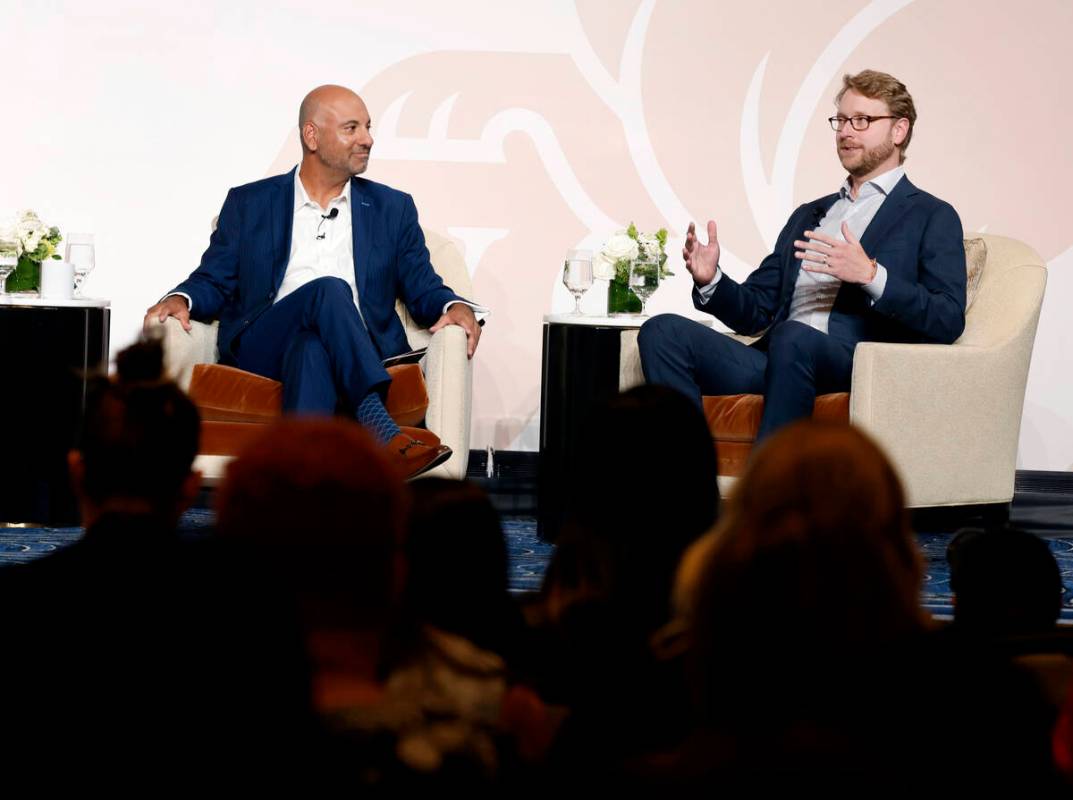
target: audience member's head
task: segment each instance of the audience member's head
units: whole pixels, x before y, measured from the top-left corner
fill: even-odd
[[[385,626],[401,590],[404,567],[402,551],[408,508],[406,489],[398,473],[372,437],[357,424],[343,419],[285,418],[270,427],[230,464],[218,498],[218,527],[224,537],[244,541],[269,559],[300,603],[307,628],[319,630],[375,630]]]
[[[959,629],[987,635],[1010,635],[1041,633],[1052,629],[1061,609],[1063,587],[1058,565],[1046,542],[1027,532],[1012,528],[986,530],[969,528],[959,532],[947,548],[951,588],[955,595],[955,624]]]
[[[199,443],[199,415],[192,401],[172,382],[163,378],[163,351],[160,342],[144,340],[118,353],[116,378],[99,380],[90,392],[80,444],[68,457],[72,476],[82,504],[84,525],[90,526],[102,513],[115,512],[150,514],[173,523],[197,493],[199,476],[191,470]]]
[[[694,647],[701,681],[712,681],[705,694],[725,695],[727,677],[742,679],[759,675],[789,654],[814,660],[836,658],[837,654],[889,642],[921,629],[923,622],[918,603],[921,570],[900,483],[889,461],[869,437],[851,426],[806,422],[789,425],[760,446],[734,491],[721,524],[705,548],[695,599],[692,603]]]
[[[717,461],[712,439],[702,414],[686,397],[668,388],[646,385],[631,390],[596,408],[584,429],[571,479],[570,517],[550,568],[546,587],[550,593],[599,600],[618,610],[638,630],[651,631],[667,620],[673,573],[684,549],[714,523],[718,512]]]
[[[504,654],[520,620],[508,591],[507,552],[498,514],[485,493],[473,483],[431,477],[411,484],[414,504],[406,550],[408,565],[407,593],[409,612],[419,621],[464,637],[483,648]]]

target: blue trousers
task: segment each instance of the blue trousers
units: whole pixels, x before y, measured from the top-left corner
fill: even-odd
[[[371,391],[385,394],[391,379],[382,365],[381,357],[356,308],[350,286],[340,278],[318,278],[302,286],[268,309],[242,334],[238,344],[238,368],[283,382],[283,410],[289,412],[333,414],[342,403],[351,414]]]
[[[749,346],[696,322],[677,315],[663,314],[648,320],[641,328],[638,339],[642,368],[647,382],[676,389],[701,406],[701,395],[762,394],[765,399],[758,440],[789,422],[811,416],[816,394],[849,390],[854,347],[800,322],[784,321],[773,327],[764,338],[765,347]]]

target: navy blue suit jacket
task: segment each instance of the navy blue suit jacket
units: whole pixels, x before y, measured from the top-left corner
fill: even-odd
[[[882,297],[874,303],[859,285],[842,283],[829,319],[829,335],[852,345],[862,341],[954,343],[965,327],[966,268],[962,226],[957,212],[947,203],[915,187],[904,175],[891,191],[859,240],[865,252],[887,270],[887,281]],[[706,304],[694,287],[694,306],[719,318],[737,333],[756,335],[787,318],[800,266],[793,242],[804,239],[804,230],[815,229],[839,196],[835,193],[797,208],[779,235],[774,251],[740,284],[724,274]]]
[[[215,230],[198,268],[173,291],[190,295],[193,319],[207,322],[218,318],[220,323],[218,340],[221,362],[235,364],[240,334],[272,305],[286,272],[291,248],[296,170],[229,190]],[[393,308],[400,296],[418,325],[429,326],[441,316],[445,303],[459,299],[432,269],[412,196],[369,180],[352,177],[350,199],[355,275],[361,312],[372,340],[383,359],[410,350],[402,324]]]

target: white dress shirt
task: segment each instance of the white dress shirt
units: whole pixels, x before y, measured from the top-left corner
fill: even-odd
[[[301,179],[296,170],[294,185],[294,210],[290,252],[286,270],[274,302],[278,302],[305,284],[317,278],[334,277],[342,279],[350,286],[354,300],[357,306],[357,291],[354,267],[350,192],[351,186],[349,179],[345,184],[341,193],[329,201],[327,208],[323,208],[309,197]],[[328,218],[334,208],[339,210],[334,218]]]
[[[850,195],[850,181],[848,176],[839,191],[839,198],[829,209],[815,230],[833,239],[845,241],[841,228],[844,221],[858,241],[892,189],[904,175],[904,167],[898,166],[862,185],[855,200]],[[830,314],[842,282],[832,275],[799,269],[787,319],[801,322],[827,334]],[[888,274],[882,265],[877,264],[876,273],[871,282],[860,285],[874,303],[882,296]],[[697,289],[704,303],[709,300],[722,276],[722,270],[717,268],[716,275],[709,284]]]
[[[322,277],[339,277],[346,281],[351,289],[355,304],[360,313],[354,263],[350,192],[351,184],[348,179],[341,193],[330,201],[326,209],[310,199],[296,168],[295,180],[294,217],[292,231],[291,250],[286,271],[274,303],[310,281]],[[446,302],[441,313],[445,313],[452,304],[461,303],[473,309],[480,320],[490,312],[486,308],[466,301],[454,300]],[[334,208],[340,209],[334,219],[328,218]]]

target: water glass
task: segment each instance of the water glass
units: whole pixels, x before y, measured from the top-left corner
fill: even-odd
[[[17,267],[18,261],[16,246],[15,242],[4,239],[0,239],[0,295],[7,295],[6,282],[9,276]]]
[[[629,287],[640,300],[642,305],[641,315],[646,316],[646,304],[651,295],[658,289],[661,277],[660,256],[649,257],[643,255],[631,262],[629,281]]]
[[[592,252],[588,250],[570,250],[567,254],[563,271],[563,282],[566,287],[573,295],[575,299],[575,305],[574,316],[582,315],[580,304],[582,295],[593,285],[592,258]]]

